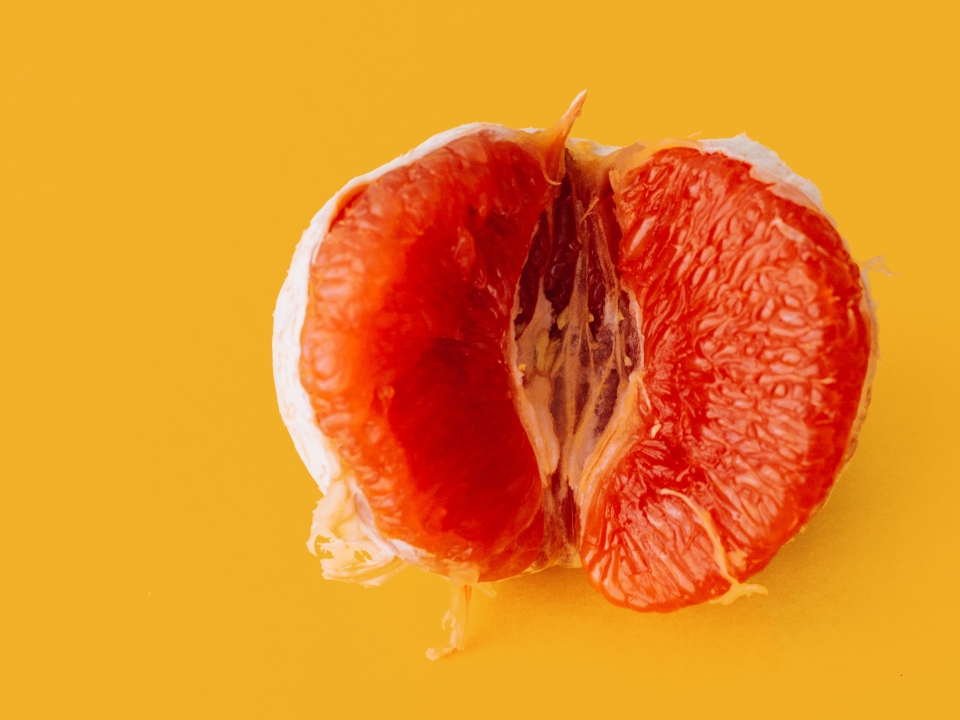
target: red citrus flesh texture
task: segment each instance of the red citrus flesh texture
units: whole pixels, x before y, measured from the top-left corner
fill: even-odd
[[[662,150],[623,179],[616,201],[625,228],[618,266],[623,285],[636,294],[642,320],[644,397],[638,410],[642,420],[629,448],[593,499],[584,524],[580,554],[592,582],[613,602],[639,609],[666,611],[723,594],[732,584],[720,566],[708,524],[714,525],[731,575],[739,581],[760,570],[823,502],[842,464],[859,406],[870,355],[871,333],[858,272],[834,227],[820,214],[773,194],[767,185],[751,177],[747,163],[689,148]]]
[[[461,138],[409,165],[391,171],[370,184],[344,208],[321,245],[311,267],[310,294],[301,340],[301,377],[324,433],[335,441],[351,466],[383,536],[404,542],[436,558],[424,562],[447,574],[451,563],[471,563],[483,581],[517,574],[529,566],[539,551],[543,530],[541,480],[537,462],[513,403],[504,343],[511,325],[515,291],[537,220],[552,193],[542,155],[516,143],[481,134]]]
[[[560,183],[559,138],[539,141],[480,132],[462,137],[360,187],[339,211],[313,260],[301,345],[300,375],[321,427],[354,472],[380,535],[413,546],[428,569],[454,576],[459,566],[474,568],[480,581],[503,578],[556,561],[565,546],[576,547],[591,580],[611,601],[640,610],[666,611],[722,595],[736,582],[760,570],[823,502],[851,445],[873,341],[859,274],[834,227],[819,212],[779,196],[751,174],[748,163],[691,147],[668,147],[631,164],[634,147],[605,158],[568,150]],[[573,453],[565,453],[546,483],[518,412],[507,347],[532,322],[540,295],[550,305],[549,343],[563,358],[550,366],[550,416],[562,449],[584,442],[588,449],[626,416],[634,428],[611,466],[584,492]],[[643,386],[635,407],[619,411],[629,375]]]

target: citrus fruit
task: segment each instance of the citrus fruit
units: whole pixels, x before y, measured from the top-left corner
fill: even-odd
[[[445,576],[465,587],[555,565],[583,566],[592,584],[613,602],[639,610],[663,611],[764,590],[743,582],[762,568],[820,507],[853,449],[866,408],[876,353],[876,327],[867,286],[812,184],[791,172],[773,153],[743,136],[717,141],[675,141],[615,148],[567,137],[584,101],[582,93],[557,125],[545,131],[518,131],[486,123],[465,126],[437,136],[401,158],[347,184],[319,212],[298,246],[275,312],[274,365],[281,412],[298,450],[322,491],[309,544],[330,577],[377,585],[407,562]]]

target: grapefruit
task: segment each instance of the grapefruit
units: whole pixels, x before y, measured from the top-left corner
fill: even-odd
[[[865,413],[876,354],[876,324],[866,283],[811,183],[792,173],[775,154],[743,136],[715,141],[671,141],[617,149],[567,137],[584,101],[582,93],[557,125],[547,131],[518,131],[490,124],[468,125],[436,136],[401,158],[347,184],[321,209],[298,246],[275,312],[274,365],[281,413],[301,456],[322,491],[309,544],[329,577],[377,585],[407,562],[442,575],[465,588],[558,564],[584,567],[592,584],[612,602],[638,610],[667,611],[709,600],[725,601],[763,588],[745,583],[818,511],[851,453]],[[462,641],[462,621],[454,612],[455,641]]]

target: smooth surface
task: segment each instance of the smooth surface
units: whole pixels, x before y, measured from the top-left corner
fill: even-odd
[[[955,712],[960,476],[957,188],[956,21],[930,2],[853,14],[835,2],[776,11],[768,2],[734,8],[540,3],[350,5],[165,4],[17,3],[0,10],[0,620],[0,717],[9,718],[403,717],[666,716],[764,717],[949,715]],[[858,260],[884,253],[895,278],[874,274],[882,357],[860,448],[824,510],[758,577],[771,594],[661,616],[632,613],[607,604],[577,571],[558,570],[502,583],[496,597],[477,600],[464,654],[431,664],[422,652],[442,639],[438,620],[449,599],[444,582],[411,569],[375,591],[326,581],[304,546],[317,493],[279,418],[270,368],[271,312],[296,242],[315,211],[338,187],[448,127],[477,120],[541,127],[554,121],[584,86],[591,94],[573,135],[617,145],[665,136],[723,137],[746,131],[816,183]]]

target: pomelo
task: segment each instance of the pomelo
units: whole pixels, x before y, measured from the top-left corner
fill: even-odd
[[[583,566],[595,587],[617,605],[661,612],[764,590],[742,582],[761,569],[820,507],[853,449],[866,408],[876,355],[876,325],[867,286],[812,184],[794,174],[770,151],[743,136],[727,140],[681,141],[613,148],[567,137],[583,102],[582,93],[558,125],[546,131],[518,131],[495,125],[471,124],[436,136],[401,158],[350,182],[321,209],[298,246],[275,312],[274,367],[281,413],[301,456],[323,492],[309,544],[329,577],[376,585],[408,562],[447,577],[463,588],[555,565]],[[453,645],[462,642],[462,620],[455,625]]]

